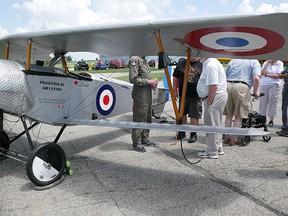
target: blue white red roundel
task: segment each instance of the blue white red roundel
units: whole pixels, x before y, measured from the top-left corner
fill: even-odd
[[[236,56],[259,55],[269,53],[277,50],[282,47],[285,43],[285,39],[279,34],[273,31],[261,28],[247,27],[213,27],[211,28],[205,28],[196,30],[189,33],[184,37],[185,43],[192,47],[209,52],[223,54],[228,54]]]
[[[105,85],[103,85],[99,90],[96,97],[96,105],[98,110],[101,115],[109,115],[114,109],[116,102],[116,95],[114,90],[113,87],[107,84]]]

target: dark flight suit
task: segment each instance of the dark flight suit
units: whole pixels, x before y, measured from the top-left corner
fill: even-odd
[[[152,79],[151,72],[147,61],[142,58],[138,56],[132,56],[130,60],[129,67],[129,79],[130,83],[133,83],[132,97],[134,101],[133,118],[133,122],[141,122],[152,123],[152,114],[151,110],[152,100],[152,86],[148,84],[148,80]],[[136,129],[132,128],[132,138],[133,144],[141,144],[141,140],[148,139],[150,130],[148,129]]]

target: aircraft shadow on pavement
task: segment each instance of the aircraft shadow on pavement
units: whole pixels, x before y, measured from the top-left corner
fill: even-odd
[[[152,212],[155,216],[158,213],[162,215],[180,215],[181,211],[184,215],[188,215],[188,212],[198,213],[200,214],[203,208],[214,209],[214,210],[221,209],[237,200],[240,195],[225,187],[219,184],[215,185],[212,181],[192,171],[185,174],[167,167],[167,170],[163,169],[163,161],[159,164],[162,168],[158,169],[155,161],[146,162],[145,156],[133,155],[130,164],[119,163],[117,160],[111,161],[108,157],[106,161],[94,157],[74,155],[69,159],[73,165],[75,174],[69,177],[65,177],[65,180],[59,185],[55,189],[69,192],[69,203],[65,204],[69,208],[78,206],[77,199],[85,198],[85,205],[93,204],[101,202],[117,203],[118,208],[122,209],[126,208],[135,213],[136,212],[148,215]],[[54,211],[63,207],[47,203],[46,209],[53,206]],[[22,186],[21,190],[25,191],[31,189],[31,183]],[[133,165],[133,160],[138,160],[138,164],[143,162],[143,166]],[[60,199],[65,199],[65,193],[61,193],[63,197]],[[237,185],[241,188],[245,185]],[[77,195],[71,197],[71,193]],[[221,199],[215,198],[221,196]]]
[[[153,154],[139,154],[130,149],[130,144],[125,141],[115,141],[115,139],[126,136],[131,139],[126,132],[121,129],[115,129],[105,132],[96,130],[95,127],[87,127],[87,132],[90,136],[84,134],[79,131],[79,136],[75,138],[59,140],[59,145],[65,150],[67,158],[72,163],[72,168],[75,174],[68,177],[59,185],[55,189],[75,194],[76,196],[85,197],[87,204],[110,200],[115,201],[120,208],[127,208],[134,212],[148,214],[152,212],[169,215],[173,215],[173,208],[178,209],[176,214],[179,214],[179,204],[171,205],[171,203],[178,203],[181,199],[180,209],[183,209],[183,214],[187,214],[187,209],[196,213],[203,208],[210,208],[216,210],[229,205],[241,197],[241,194],[234,192],[226,186],[232,185],[236,188],[245,188],[245,184],[229,180],[225,180],[225,185],[218,183],[196,172],[192,169],[187,173],[187,166],[181,173],[175,166],[175,159],[168,157],[163,161],[163,154],[157,151]],[[3,179],[13,179],[13,177],[20,179],[20,185],[15,187],[24,192],[33,190],[34,185],[28,180],[25,171],[25,165],[18,166],[19,162],[8,159],[0,164],[1,171],[0,176]],[[272,178],[281,174],[265,170],[265,172],[257,170],[256,173],[257,178],[267,174]],[[175,138],[172,134],[170,139],[165,136],[153,136],[152,138],[162,143],[168,140],[171,141]],[[243,175],[254,177],[255,171],[239,170]],[[194,150],[197,151],[196,146],[188,149],[188,155],[194,158]],[[79,204],[75,197],[68,205],[76,208]],[[56,210],[60,210],[62,206],[56,206],[50,202],[46,208],[52,207]],[[168,149],[174,154],[179,154],[179,145],[174,149]],[[200,146],[204,147],[202,142],[205,136],[200,137]],[[76,126],[67,134],[77,131]],[[99,153],[99,151],[104,151],[108,154]],[[28,183],[21,185],[26,179]],[[214,199],[220,195],[222,199]],[[160,157],[154,156],[158,153]],[[171,164],[173,168],[169,168]],[[212,201],[214,205],[210,205]],[[226,195],[221,196],[222,193]]]

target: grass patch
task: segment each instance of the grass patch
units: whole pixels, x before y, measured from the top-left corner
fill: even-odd
[[[128,72],[129,70],[129,68],[127,67],[123,68],[113,69],[99,70],[95,70],[89,69],[88,72],[91,73],[98,73],[96,72],[103,73],[113,73],[113,72],[117,73]],[[70,71],[74,71],[74,68],[75,62],[67,62],[67,66]],[[62,68],[62,67],[61,63],[59,63],[55,65],[55,67],[63,69]],[[151,71],[156,71],[160,69],[153,67],[152,68],[151,66]],[[91,64],[87,61],[87,62],[89,65]]]
[[[158,72],[160,73],[152,73],[152,77],[153,79],[157,79],[159,81],[164,79],[164,73]],[[116,79],[128,82],[129,80],[129,76],[127,73],[127,75],[114,78]]]

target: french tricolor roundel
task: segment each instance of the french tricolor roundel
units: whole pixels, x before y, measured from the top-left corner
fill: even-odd
[[[185,43],[192,47],[209,52],[221,54],[228,54],[236,56],[248,56],[259,55],[268,53],[273,52],[284,46],[285,42],[285,38],[276,32],[269,30],[261,28],[249,27],[213,27],[209,28],[204,28],[193,31],[187,34],[184,38]]]
[[[116,100],[116,95],[114,90],[111,85],[105,84],[99,90],[96,97],[96,105],[98,110],[101,115],[109,115],[113,110],[115,106]]]

